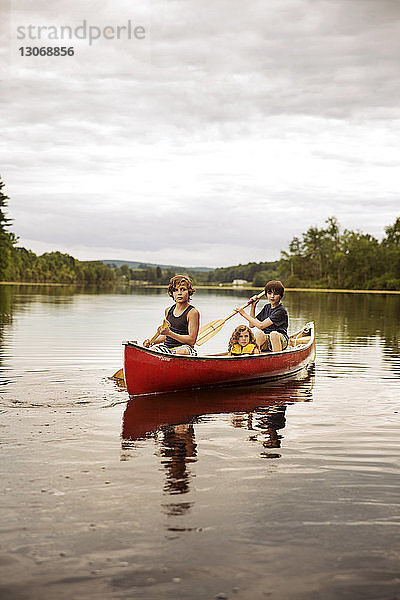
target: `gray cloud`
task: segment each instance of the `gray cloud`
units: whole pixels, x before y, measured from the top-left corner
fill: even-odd
[[[400,6],[397,0],[258,0],[245,4],[236,0],[213,2],[142,0],[134,5],[124,0],[92,3],[90,9],[75,1],[22,1],[11,4],[8,33],[11,58],[0,112],[5,148],[1,173],[6,182],[17,234],[33,243],[80,249],[81,259],[93,252],[132,252],[132,259],[171,256],[167,261],[182,264],[181,255],[203,264],[224,264],[276,258],[291,238],[314,224],[321,225],[328,216],[336,215],[344,227],[364,229],[379,237],[398,212],[398,143],[394,125],[399,116],[399,94]],[[85,18],[97,25],[123,24],[128,18],[145,26],[149,34],[144,42],[100,41],[93,46],[77,43],[75,58],[55,62],[55,58],[24,59],[16,55],[18,44],[11,34],[18,23],[80,23]]]

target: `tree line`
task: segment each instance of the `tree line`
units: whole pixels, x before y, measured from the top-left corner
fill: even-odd
[[[385,236],[380,242],[369,234],[347,230],[342,231],[336,217],[329,217],[322,228],[312,226],[300,237],[295,236],[290,243],[288,249],[281,252],[281,260],[268,262],[252,262],[205,272],[185,270],[197,284],[231,284],[235,279],[243,280],[256,287],[262,287],[268,279],[281,279],[287,287],[400,290],[400,217],[385,228]],[[106,265],[101,261],[80,261],[67,254],[56,252],[45,253],[39,256],[29,250],[17,246],[18,237],[9,230],[11,223],[5,212],[9,198],[3,192],[4,184],[0,179],[0,281],[12,281],[54,283],[89,284],[111,286],[117,283],[166,285],[176,273],[173,269],[163,269],[159,267],[130,268],[127,264],[120,266]]]
[[[400,290],[400,217],[396,218],[395,222],[385,228],[385,236],[380,242],[369,234],[347,230],[342,231],[336,217],[330,217],[325,222],[325,228],[310,227],[301,237],[294,237],[290,243],[287,251],[282,252],[281,271],[285,276],[287,287],[315,287],[324,288]]]

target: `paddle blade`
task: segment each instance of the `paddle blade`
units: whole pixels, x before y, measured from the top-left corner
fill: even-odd
[[[202,345],[210,339],[219,332],[222,328],[224,324],[226,319],[220,319],[211,322],[201,327],[196,343],[198,345]]]
[[[115,384],[119,387],[122,388],[126,388],[126,385],[124,377],[124,373],[123,368],[121,368],[115,373],[114,374],[110,379],[114,380]]]
[[[121,368],[115,373],[114,374],[111,378],[114,379],[124,379],[124,373],[123,368]]]

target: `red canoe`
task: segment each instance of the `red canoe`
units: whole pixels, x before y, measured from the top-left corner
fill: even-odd
[[[124,370],[126,386],[130,396],[170,392],[174,391],[234,384],[242,382],[253,382],[271,380],[290,376],[298,372],[314,361],[315,353],[315,339],[314,324],[310,321],[300,331],[290,337],[289,345],[286,350],[275,353],[271,352],[258,355],[245,355],[234,357],[230,357],[226,355],[192,356],[183,356],[162,354],[131,342],[124,342],[125,349],[124,356]]]

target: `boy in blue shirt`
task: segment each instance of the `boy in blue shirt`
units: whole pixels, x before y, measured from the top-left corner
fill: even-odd
[[[265,285],[265,293],[269,303],[265,305],[257,315],[255,315],[255,309],[259,299],[257,296],[253,296],[251,305],[250,314],[248,314],[242,309],[238,311],[249,323],[251,328],[258,327],[255,336],[257,345],[262,353],[270,351],[277,352],[284,350],[288,344],[288,336],[287,332],[288,326],[288,314],[285,308],[281,303],[284,293],[284,286],[280,281],[272,280]]]

